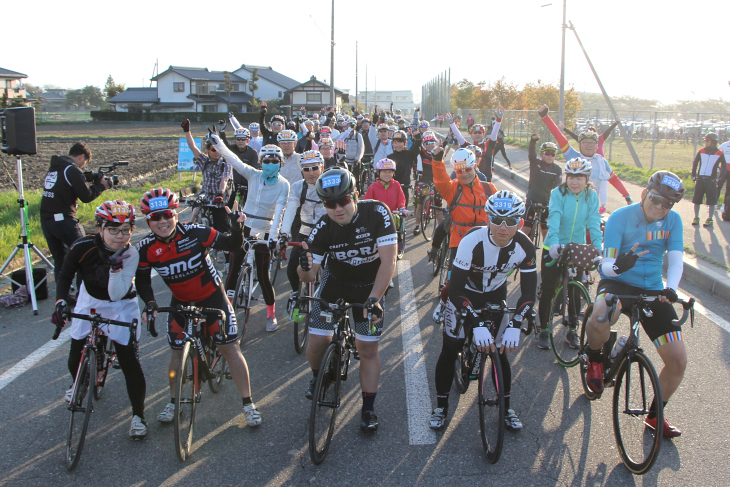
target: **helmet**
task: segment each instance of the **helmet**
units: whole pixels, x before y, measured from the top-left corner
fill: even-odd
[[[323,158],[320,152],[315,150],[309,150],[301,154],[300,161],[300,166],[313,164],[320,165],[324,164]]]
[[[377,130],[380,131],[385,130],[385,131],[389,130],[389,126],[387,125],[388,124],[382,123],[378,125]]]
[[[315,185],[317,193],[322,200],[334,200],[352,194],[355,190],[355,177],[346,169],[338,167],[333,167],[321,174]]]
[[[483,154],[482,149],[477,145],[473,145],[473,144],[468,146],[465,148],[475,153],[476,157],[481,158],[482,154]]]
[[[596,132],[583,130],[579,135],[579,142],[586,139],[590,139],[596,141],[597,143],[599,139],[599,135]]]
[[[297,142],[298,139],[296,133],[292,130],[286,129],[288,130],[282,130],[277,136],[277,140],[279,143],[284,142]]]
[[[540,147],[540,151],[541,153],[546,151],[551,150],[555,151],[557,155],[558,148],[556,144],[552,142],[544,142]]]
[[[435,136],[432,132],[425,132],[422,138],[421,145],[424,151],[429,154],[433,154],[433,153],[438,145],[438,142]],[[430,150],[425,147],[428,142],[433,142],[436,144]]]
[[[427,120],[423,120],[419,123],[419,127],[424,128],[428,128],[430,125],[428,121]]]
[[[720,142],[719,141],[718,135],[714,132],[709,132],[703,137],[706,139],[710,139],[716,142]]]
[[[294,130],[296,127],[296,123],[293,121],[291,121],[286,124],[287,129],[292,130]]]
[[[566,162],[565,169],[566,176],[569,175],[584,175],[590,177],[592,171],[592,167],[591,163],[587,160],[581,157],[576,157]]]
[[[398,127],[396,125],[392,124],[390,124],[388,130],[394,132],[398,130]]]
[[[322,136],[326,134],[331,134],[331,130],[329,127],[325,126],[323,127],[322,128],[320,132],[321,137]]]
[[[407,120],[403,119],[404,118],[399,118],[396,123],[397,123],[398,127],[407,125]]]
[[[96,208],[95,213],[95,217],[97,225],[110,224],[114,226],[120,225],[124,223],[129,223],[134,226],[135,216],[134,206],[122,200],[115,200],[113,201],[106,201]]]
[[[471,133],[478,132],[486,133],[486,129],[485,129],[484,125],[480,124],[473,124],[471,128]]]
[[[315,126],[319,126],[320,124],[320,123],[319,119],[315,119],[314,121],[313,119],[313,125]]]
[[[525,213],[525,206],[523,200],[516,194],[506,190],[497,191],[497,192],[489,197],[485,206],[485,212],[490,216],[494,217],[498,216],[503,217],[522,218]]]
[[[469,168],[473,168],[476,163],[476,158],[473,152],[465,148],[459,148],[453,155],[451,159],[451,166],[456,170],[463,170]]]
[[[260,127],[258,123],[250,123],[249,126],[249,130],[252,131],[259,131],[260,129]]]
[[[676,175],[670,171],[660,170],[653,174],[650,178],[648,184],[648,189],[652,190],[671,201],[675,203],[681,200],[685,190],[684,182]]]
[[[326,146],[328,147],[332,147],[335,145],[330,137],[323,136],[317,144],[320,147]]]
[[[281,148],[273,144],[267,144],[261,148],[259,154],[260,160],[269,159],[278,159],[281,163],[284,158]]]
[[[283,124],[286,123],[286,120],[284,116],[278,114],[271,117],[271,123],[278,122]]]
[[[235,130],[234,135],[235,133],[235,138],[246,139],[250,139],[250,133],[248,129],[244,128],[240,128]]]
[[[140,200],[140,205],[142,213],[146,215],[156,210],[174,209],[179,206],[179,201],[177,195],[167,188],[157,188],[146,192]]]
[[[397,141],[395,140],[402,141],[402,142],[407,143],[407,135],[404,131],[400,130],[398,130],[394,132],[392,141]]]
[[[304,121],[304,125],[308,127],[313,127],[313,121],[309,120],[305,120],[307,121]]]
[[[391,170],[395,171],[396,169],[396,162],[388,158],[385,158],[380,160],[375,163],[375,171],[386,170]]]

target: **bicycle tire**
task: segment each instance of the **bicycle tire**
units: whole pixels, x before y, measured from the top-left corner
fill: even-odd
[[[324,461],[331,443],[339,407],[339,391],[341,383],[340,367],[341,353],[339,344],[332,342],[326,349],[320,368],[312,400],[309,429],[309,451],[312,462],[318,465]]]
[[[92,388],[91,363],[96,363],[96,354],[94,348],[86,348],[78,370],[73,393],[68,409],[71,413],[67,434],[66,457],[66,466],[69,471],[74,470],[80,460],[93,407],[93,393],[88,389]],[[76,430],[74,424],[81,429]]]
[[[96,373],[97,371],[96,379],[93,391],[94,393],[94,399],[98,401],[102,399],[106,380],[108,376],[108,370],[114,358],[114,355],[109,348],[105,353],[101,364],[101,368],[97,365]]]
[[[561,306],[562,316],[554,316],[554,313],[550,313],[550,317],[549,336],[551,349],[558,363],[565,367],[572,367],[578,364],[579,360],[578,355],[580,348],[576,349],[570,347],[567,342],[567,334],[571,331],[578,334],[578,326],[586,314],[585,309],[591,302],[588,292],[580,282],[570,280],[567,284],[567,292],[563,292],[562,286],[556,293],[556,296],[551,303],[550,309],[553,310],[553,301],[562,297],[565,301],[564,306]],[[567,326],[565,318],[568,314],[571,307],[570,299],[574,295],[580,296],[580,302],[577,307],[578,315],[575,319],[575,323],[571,326],[569,320]]]
[[[432,210],[433,199],[431,195],[428,195],[423,198],[422,204],[421,219],[421,232],[423,236],[426,241],[431,241],[433,237],[433,231],[427,236],[427,228],[431,228],[431,221],[434,217]]]
[[[465,340],[463,345],[462,352],[458,354],[454,364],[455,370],[455,385],[457,390],[460,394],[464,394],[468,390],[469,382],[470,382],[469,373],[470,368],[468,359],[469,352],[470,340]]]
[[[657,424],[656,430],[645,427],[644,420],[649,411],[649,407],[653,399],[656,398],[656,404],[661,405],[663,400],[657,373],[651,361],[641,350],[634,350],[628,354],[620,364],[614,387],[613,402],[613,418],[614,434],[620,457],[625,466],[634,474],[641,475],[649,471],[654,464],[659,453],[663,434],[663,407],[658,407],[656,412]],[[652,391],[646,391],[647,383],[651,385]]]
[[[246,264],[241,268],[235,290],[235,295],[233,301],[234,308],[237,312],[237,322],[239,345],[242,345],[250,315],[251,303],[251,267]],[[242,315],[238,316],[238,310],[242,310]]]
[[[304,317],[298,322],[293,320],[294,342],[295,350],[299,355],[305,350],[308,342],[308,334],[310,315],[310,310],[312,305],[312,301],[303,301],[303,308],[299,307],[299,315]],[[300,282],[299,289],[299,296],[304,297],[309,297],[309,283]]]
[[[405,251],[405,241],[406,243],[405,234],[405,217],[401,215],[400,218],[400,226],[397,233],[397,244],[398,248],[397,253],[397,259],[400,260],[404,257]]]
[[[208,382],[209,388],[213,394],[217,394],[220,390],[222,386],[222,382],[228,372],[228,365],[226,360],[222,355],[211,338],[207,338],[203,343],[210,370],[213,376]]]
[[[451,266],[451,259],[450,250],[448,247],[448,238],[442,243],[441,254],[441,259],[442,261],[440,271],[439,284],[438,288],[440,292],[443,287],[444,287],[448,278],[448,274]]]
[[[197,371],[197,357],[192,356],[194,351],[190,342],[186,342],[183,346],[180,364],[177,373],[175,393],[174,437],[176,454],[180,460],[184,462],[190,454],[193,436],[193,430],[197,397],[196,392],[198,380]]]
[[[479,410],[480,426],[480,434],[485,454],[488,461],[493,464],[499,460],[503,447],[505,424],[505,403],[501,363],[497,351],[487,353],[479,352],[481,363],[479,377],[478,397],[477,401]]]
[[[275,251],[272,256],[269,265],[269,276],[272,287],[274,286],[282,261],[281,252]]]
[[[370,170],[370,166],[363,166],[360,176],[360,188],[363,195],[366,193],[369,187],[372,183],[372,174]]]
[[[586,309],[581,328],[580,338],[581,350],[579,354],[580,364],[580,369],[581,381],[585,396],[591,401],[595,400],[601,397],[601,394],[593,392],[588,385],[586,376],[587,372],[587,358],[582,351],[587,341],[586,330],[588,318],[592,313],[593,309],[593,305],[591,303]]]

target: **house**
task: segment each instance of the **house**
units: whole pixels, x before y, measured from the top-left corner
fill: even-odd
[[[299,85],[301,83],[273,70],[271,66],[258,66],[242,64],[240,68],[232,72],[249,83],[254,70],[257,69],[257,73],[259,80],[255,82],[258,87],[254,94],[257,99],[264,101],[274,99],[282,99],[285,92]],[[245,87],[250,93],[250,83]]]
[[[358,101],[362,106],[366,107],[365,112],[373,112],[374,106],[377,105],[379,109],[389,110],[391,102],[393,103],[393,111],[400,109],[404,116],[413,114],[417,105],[414,102],[413,92],[410,90],[392,90],[388,91],[382,90],[364,92],[360,91],[358,94]]]
[[[56,112],[65,110],[66,96],[66,89],[47,89],[46,91],[37,95],[42,105],[42,110],[46,112]]]
[[[27,78],[28,75],[2,68],[0,68],[0,96],[4,98],[7,97],[8,102],[15,98],[20,97],[25,101],[26,97],[26,92],[25,87],[21,82],[21,80]]]
[[[334,103],[330,101],[330,85],[318,80],[315,76],[312,76],[309,81],[298,85],[284,92],[290,95],[290,104],[297,109],[303,105],[308,114],[319,113],[322,107],[330,106],[334,106],[337,112],[341,111],[343,103],[349,103],[349,94],[345,91],[335,88],[334,87],[335,99]]]

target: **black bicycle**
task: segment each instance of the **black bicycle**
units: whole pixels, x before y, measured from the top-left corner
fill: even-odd
[[[136,319],[129,323],[104,318],[92,309],[88,315],[73,313],[68,306],[63,312],[67,320],[74,318],[85,320],[91,322],[91,328],[84,347],[74,383],[72,389],[71,399],[67,408],[71,413],[67,434],[66,457],[66,465],[68,470],[73,470],[77,465],[81,456],[90,419],[93,408],[93,399],[101,400],[110,362],[110,357],[105,350],[107,343],[112,343],[99,327],[103,325],[114,325],[128,328],[130,332],[130,343],[136,347],[136,328],[138,323]],[[57,329],[53,339],[57,339],[61,329]],[[102,358],[106,355],[107,359]],[[90,387],[93,393],[89,391]]]
[[[306,282],[300,281],[298,290],[296,295],[291,296],[287,304],[287,309],[290,320],[293,324],[295,352],[300,353],[306,349],[308,340],[311,311],[313,303],[305,298],[311,296],[315,296],[320,285],[322,272],[320,268],[315,277],[314,281]],[[287,242],[286,245],[291,246],[301,247],[302,242]]]
[[[231,378],[227,362],[216,347],[212,336],[207,333],[207,328],[201,329],[200,323],[214,317],[219,320],[219,332],[225,341],[226,337],[227,315],[223,310],[179,305],[175,307],[159,307],[157,313],[172,313],[183,319],[179,322],[183,328],[184,340],[180,364],[176,372],[174,432],[175,450],[179,460],[185,461],[191,450],[196,407],[202,396],[201,386],[206,380],[212,393],[219,393],[223,378]],[[155,318],[149,315],[148,328],[155,337],[154,328]]]
[[[657,458],[663,435],[663,400],[658,376],[652,363],[639,344],[639,329],[642,316],[651,317],[652,313],[648,305],[659,297],[643,295],[608,295],[606,299],[607,311],[605,315],[596,319],[603,324],[613,315],[620,301],[632,300],[630,324],[631,331],[625,344],[612,361],[610,355],[616,341],[616,333],[611,331],[611,338],[604,345],[604,387],[614,387],[613,396],[613,426],[615,438],[621,460],[632,473],[640,475],[650,470]],[[601,397],[600,393],[593,392],[587,382],[588,357],[586,353],[580,352],[580,366],[581,379],[586,397],[590,400],[595,400]],[[694,298],[676,301],[684,307],[682,317],[678,320],[672,320],[672,325],[679,327],[689,318],[694,325]],[[656,401],[656,430],[648,429],[645,422],[653,399]],[[585,343],[586,325],[593,308],[592,304],[586,311],[581,330],[581,343]]]
[[[535,210],[532,231],[535,235],[530,235],[536,249],[541,249],[542,233],[541,224],[544,212],[548,210],[547,206],[537,203],[532,203],[531,208]]]

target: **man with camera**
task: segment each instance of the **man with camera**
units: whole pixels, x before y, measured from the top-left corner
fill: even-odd
[[[68,156],[53,156],[47,173],[45,177],[40,209],[41,215],[41,227],[54,261],[54,274],[57,281],[65,256],[72,243],[86,234],[76,216],[79,199],[86,204],[96,199],[105,190],[110,188],[112,184],[111,179],[92,175],[92,184],[88,187],[85,175],[81,170],[91,159],[91,151],[85,143],[79,141],[70,148]]]

